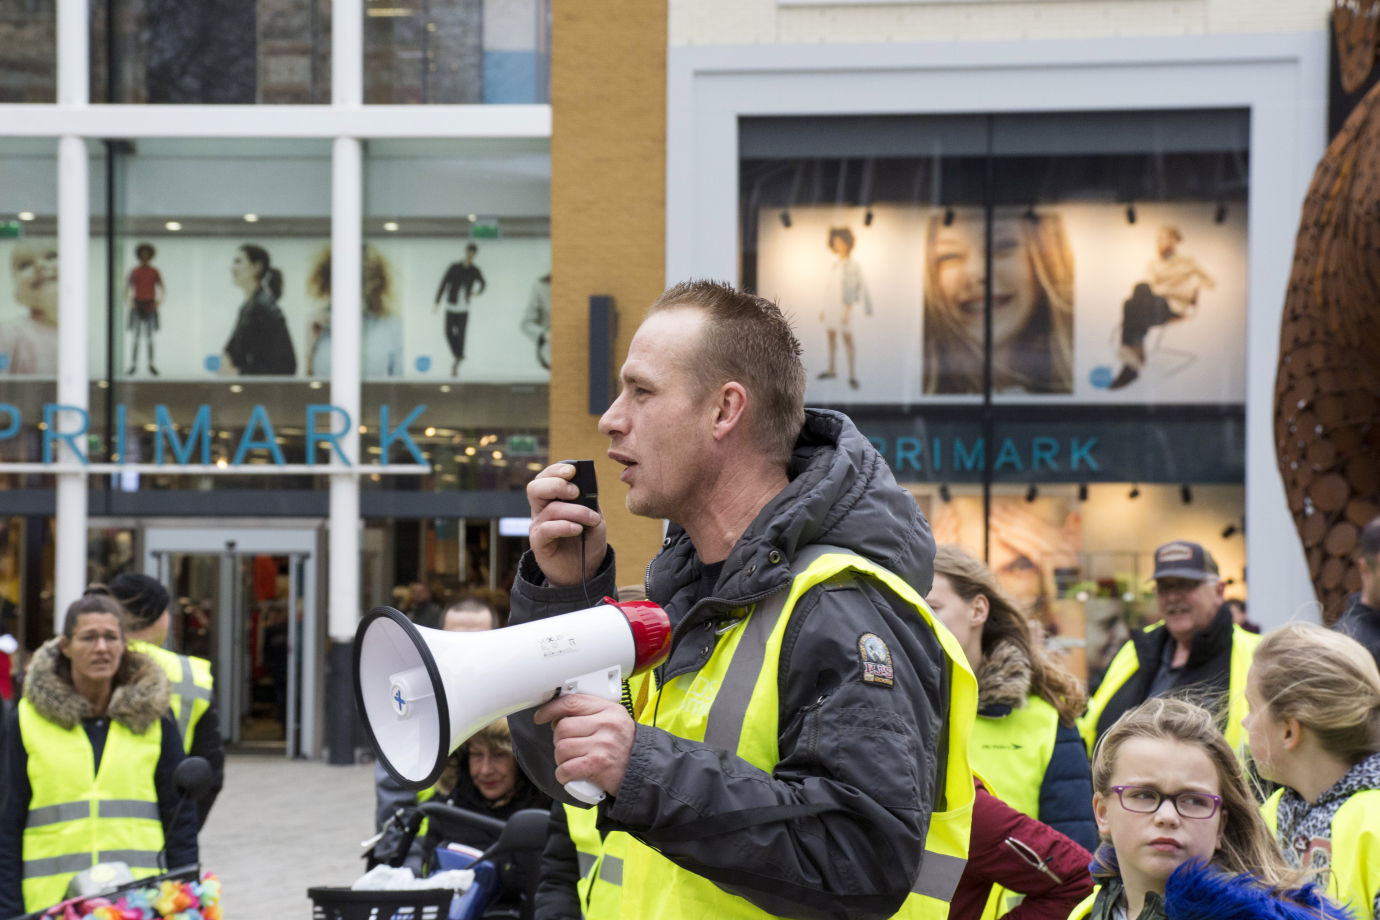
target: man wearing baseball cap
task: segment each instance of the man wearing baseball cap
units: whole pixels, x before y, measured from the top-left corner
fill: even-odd
[[[127,611],[128,648],[147,654],[162,667],[171,686],[170,708],[182,735],[184,749],[187,754],[205,757],[212,768],[212,782],[205,794],[198,800],[198,830],[204,825],[212,805],[223,785],[224,751],[213,694],[213,686],[210,662],[202,658],[178,654],[165,648],[171,618],[169,593],[156,579],[143,574],[126,572],[115,576],[108,584],[109,591]]]
[[[1113,658],[1079,725],[1090,753],[1096,741],[1125,711],[1157,695],[1188,696],[1219,713],[1220,726],[1233,748],[1240,751],[1243,738],[1241,719],[1246,714],[1245,687],[1247,673],[1260,638],[1234,624],[1230,607],[1225,604],[1218,566],[1209,552],[1196,542],[1177,541],[1161,545],[1154,553],[1156,594],[1162,621],[1133,634]]]

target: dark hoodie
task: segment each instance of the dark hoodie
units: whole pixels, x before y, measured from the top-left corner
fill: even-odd
[[[90,703],[56,672],[59,639],[47,641],[33,656],[25,682],[24,695],[41,716],[67,729],[80,723],[92,744],[95,768],[99,771],[111,720],[119,721],[137,735],[143,735],[155,722],[161,721],[161,748],[154,778],[166,844],[167,866],[177,868],[198,863],[196,805],[189,801],[180,810],[172,778],[174,769],[184,758],[180,733],[168,709],[169,687],[161,667],[140,653],[125,651],[135,665],[130,679],[113,690],[104,718],[93,717]],[[9,781],[0,818],[0,918],[24,913],[22,890],[22,839],[32,792],[27,770],[27,757],[15,706],[7,716],[4,757]]]
[[[947,674],[939,641],[908,604],[867,579],[845,578],[808,590],[794,609],[782,644],[779,673],[779,761],[770,774],[726,752],[639,724],[619,795],[599,805],[599,829],[627,831],[671,860],[769,912],[796,917],[891,916],[900,907],[919,871],[929,818],[944,757],[938,738],[948,709]],[[674,626],[670,656],[657,674],[660,682],[703,668],[716,642],[715,631],[735,610],[786,587],[797,573],[793,562],[801,548],[818,543],[847,547],[901,576],[923,597],[931,588],[934,546],[928,525],[911,495],[896,484],[884,461],[844,414],[809,409],[790,467],[789,484],[762,509],[733,548],[707,597],[701,581],[704,567],[684,531],[673,524],[647,575],[648,596],[666,609]],[[523,558],[512,594],[514,624],[586,607],[583,588],[549,587],[530,553]],[[550,727],[533,725],[530,712],[509,717],[517,751],[528,776],[555,798],[571,802],[555,779]],[[892,654],[895,687],[864,682],[859,640],[866,632],[880,636]],[[616,583],[612,549],[589,589],[590,596],[613,594]]]

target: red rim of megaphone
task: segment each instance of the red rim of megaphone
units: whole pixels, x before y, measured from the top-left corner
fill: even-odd
[[[634,673],[639,673],[660,663],[668,655],[671,636],[671,629],[668,616],[660,606],[649,600],[620,602],[607,596],[604,601],[617,607],[627,619],[635,644],[635,658]]]
[[[393,620],[414,645],[433,685],[441,686],[441,674],[431,651],[413,623],[406,615],[392,607],[380,606],[372,609],[362,618],[356,633],[353,651],[355,701],[359,717],[364,726],[368,740],[378,760],[393,778],[408,788],[419,789],[434,785],[443,771],[450,752],[450,715],[445,695],[438,692],[435,701],[438,712],[438,727],[440,732],[439,755],[429,775],[421,781],[412,780],[399,774],[383,751],[367,714],[361,677],[361,662],[364,635],[372,622],[381,618]]]

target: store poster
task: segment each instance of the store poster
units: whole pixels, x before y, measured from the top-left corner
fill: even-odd
[[[1133,224],[1124,205],[1071,203],[1053,207],[998,211],[993,222],[993,389],[998,398],[1120,403],[1231,403],[1245,400],[1246,218],[1244,206],[1194,203],[1136,205]],[[810,379],[806,399],[826,403],[910,404],[920,400],[973,400],[982,393],[986,290],[986,230],[981,209],[873,205],[870,226],[864,208],[791,207],[788,228],[779,208],[762,208],[758,215],[758,292],[779,302],[795,318]],[[854,353],[851,372],[847,354],[850,338]]]
[[[203,380],[252,374],[325,378],[329,376],[329,248],[325,240],[297,238],[227,239],[167,236],[129,241],[117,267],[116,373],[132,380]],[[471,284],[463,343],[459,341],[445,279],[456,263],[464,262],[467,241],[392,239],[371,242],[366,248],[363,282],[366,307],[362,329],[364,380],[445,380],[490,383],[544,383],[549,379],[550,247],[548,238],[476,241],[472,262],[482,281]],[[56,374],[58,264],[55,239],[0,239],[0,344],[0,374],[52,379]],[[105,246],[93,238],[89,271],[89,363],[95,375],[105,366],[107,334]],[[258,348],[257,365],[239,369],[229,355],[237,334]],[[273,294],[260,267],[265,257],[281,288]],[[244,244],[257,248],[247,271]],[[457,365],[454,351],[462,344],[464,357]],[[257,296],[261,302],[245,308]]]
[[[866,221],[867,209],[856,207],[811,206],[789,208],[789,228],[779,208],[763,208],[758,214],[758,294],[777,303],[792,320],[802,345],[807,378],[807,404],[889,403],[906,402],[918,393],[920,317],[921,267],[915,255],[923,250],[923,211],[912,207],[874,204],[870,224]]]

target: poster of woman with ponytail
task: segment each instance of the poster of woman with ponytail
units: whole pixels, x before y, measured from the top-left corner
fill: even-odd
[[[246,243],[238,249],[232,262],[231,275],[233,283],[244,291],[246,298],[240,308],[234,329],[224,348],[224,361],[221,366],[222,372],[243,375],[293,375],[296,371],[296,358],[290,334],[278,301],[283,289],[283,278],[280,270],[272,266],[268,252],[260,246]]]

